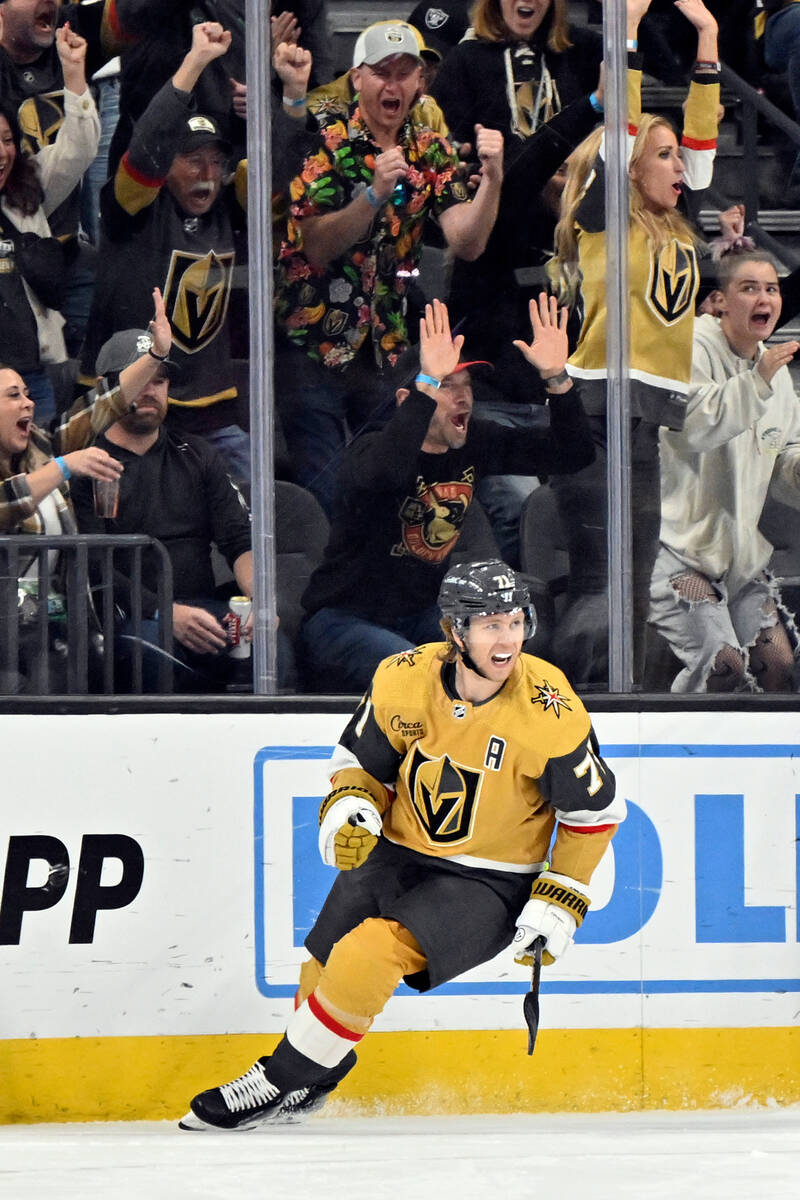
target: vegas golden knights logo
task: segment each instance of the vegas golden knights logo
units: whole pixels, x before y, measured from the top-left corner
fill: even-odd
[[[671,324],[683,317],[687,311],[693,308],[699,281],[697,262],[693,248],[674,239],[653,255],[648,296],[649,304],[665,324]]]
[[[455,764],[448,755],[431,760],[415,746],[412,752],[408,772],[408,788],[414,809],[430,841],[436,844],[449,845],[466,840],[470,837],[483,773]]]
[[[173,250],[164,291],[165,308],[171,324],[175,344],[187,354],[193,354],[204,348],[217,336],[224,322],[229,303],[235,255],[233,251],[218,254],[212,250],[202,256]]]
[[[34,155],[53,142],[63,122],[64,116],[62,90],[29,97],[22,102],[18,110],[18,115],[23,153]]]

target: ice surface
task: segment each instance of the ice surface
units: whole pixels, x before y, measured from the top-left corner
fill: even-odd
[[[50,1124],[0,1127],[0,1198],[11,1200],[46,1197],[116,1200],[265,1200],[406,1200],[529,1200],[551,1196],[564,1200],[732,1200],[739,1197],[796,1200],[800,1197],[800,1105],[784,1109],[752,1109],[705,1112],[364,1119],[317,1116],[304,1125],[229,1134],[185,1133],[168,1123]]]

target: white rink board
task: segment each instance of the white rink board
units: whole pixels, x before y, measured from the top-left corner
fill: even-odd
[[[0,921],[0,1039],[280,1032],[290,1009],[304,932],[330,880],[316,853],[316,807],[326,785],[326,756],[348,717],[311,714],[44,716],[5,716],[0,879],[5,879]],[[542,989],[542,1025],[551,1028],[788,1026],[795,1023],[800,997],[797,905],[800,819],[800,723],[796,714],[595,714],[595,727],[632,813],[595,876],[595,903],[564,965],[545,971]],[[385,1030],[517,1028],[526,978],[507,954],[426,997],[400,992],[374,1027]],[[144,861],[140,884],[121,908],[107,905],[136,877],[137,857]]]

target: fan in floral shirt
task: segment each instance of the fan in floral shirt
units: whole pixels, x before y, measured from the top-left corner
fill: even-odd
[[[338,104],[316,114],[320,127],[318,147],[305,158],[301,171],[290,184],[291,210],[278,261],[277,318],[290,340],[328,368],[342,369],[353,359],[368,335],[372,334],[376,366],[393,365],[408,343],[405,315],[407,285],[417,275],[425,217],[431,212],[437,216],[453,205],[467,201],[466,187],[456,175],[459,160],[445,137],[405,121],[399,140],[409,170],[390,201],[381,206],[367,235],[326,268],[313,268],[303,252],[302,219],[341,209],[371,185],[379,148],[373,141],[356,99],[344,114]]]

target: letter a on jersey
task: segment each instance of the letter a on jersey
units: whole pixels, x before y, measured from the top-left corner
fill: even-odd
[[[188,354],[196,353],[210,343],[219,333],[227,312],[230,296],[234,259],[234,251],[218,254],[212,250],[203,256],[173,250],[164,291],[165,308],[172,327],[174,341],[178,347]]]
[[[448,845],[465,840],[470,836],[483,774],[452,762],[448,755],[435,759],[429,759],[415,745],[408,770],[408,788],[418,818],[431,842]]]
[[[680,319],[694,303],[699,281],[697,263],[693,248],[674,239],[653,256],[648,301],[663,322],[670,324]]]

